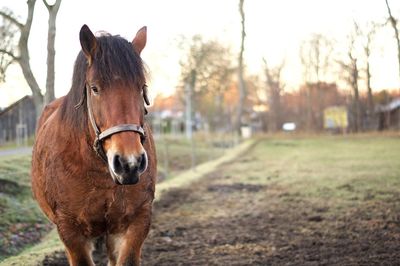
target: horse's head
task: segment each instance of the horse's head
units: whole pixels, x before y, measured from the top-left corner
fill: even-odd
[[[148,162],[147,155],[143,145],[145,138],[145,133],[143,129],[145,109],[143,98],[147,101],[144,69],[140,55],[146,43],[146,27],[139,30],[132,42],[126,40],[118,36],[107,35],[96,37],[85,24],[80,31],[80,41],[83,53],[87,61],[87,66],[85,86],[87,106],[89,118],[89,126],[91,134],[95,133],[95,145],[98,153],[108,164],[109,170],[115,183],[120,184],[137,184],[140,174],[146,170]]]

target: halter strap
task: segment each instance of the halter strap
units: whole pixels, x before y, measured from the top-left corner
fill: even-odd
[[[109,128],[101,133],[100,132],[99,139],[101,140],[116,133],[124,131],[131,131],[136,132],[143,136],[144,136],[144,129],[141,127],[135,124],[120,124],[122,125],[118,125],[111,128]]]
[[[94,129],[96,136],[97,139],[101,132],[96,123],[93,115],[91,106],[90,91],[88,85],[86,85],[86,99],[87,107],[89,118],[90,121],[93,129]]]
[[[112,135],[120,132],[131,131],[135,132],[141,135],[141,137],[145,137],[145,133],[144,128],[140,126],[135,124],[123,124],[112,127],[105,130],[101,132],[95,121],[91,106],[90,91],[89,87],[90,86],[86,85],[86,100],[89,119],[96,136],[94,141],[93,148],[98,156],[100,156],[107,164],[107,157],[104,150],[102,145],[102,141],[106,138]]]

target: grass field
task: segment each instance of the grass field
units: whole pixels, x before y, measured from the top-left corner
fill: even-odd
[[[187,252],[208,256],[209,261],[221,263],[232,261],[251,263],[246,257],[268,264],[284,263],[282,256],[304,264],[310,258],[335,264],[335,257],[360,247],[360,253],[347,254],[355,257],[363,255],[364,244],[371,248],[370,253],[379,259],[386,255],[385,248],[392,252],[399,249],[393,239],[400,241],[400,205],[400,135],[393,135],[326,136],[300,137],[293,135],[264,137],[259,140],[251,150],[238,156],[233,162],[224,164],[215,172],[204,177],[204,181],[196,181],[194,185],[183,187],[181,191],[174,191],[170,196],[166,195],[157,202],[154,225],[144,255],[148,265],[162,264],[163,258],[189,264],[201,261],[187,261],[193,256]],[[28,180],[29,157],[0,159],[0,179],[16,181],[28,191]],[[188,168],[188,158],[191,148],[184,142],[169,141],[167,149],[172,175]],[[223,149],[213,148],[214,154],[210,157],[210,147],[199,141],[198,148],[200,161],[212,160],[223,153]],[[21,206],[35,203],[28,202],[28,192],[19,198],[21,211],[13,219],[26,219],[17,217],[24,214]],[[1,192],[0,200],[6,208],[13,199],[13,194]],[[162,169],[163,158],[166,154],[162,147],[166,143],[158,142],[159,163]],[[187,236],[212,237],[212,232],[218,235],[211,244],[209,239],[196,239],[193,243]],[[174,232],[178,230],[180,235],[167,235],[174,241],[165,248],[165,232]],[[36,223],[42,222],[34,211],[30,219]],[[175,167],[180,161],[186,162],[185,168]],[[374,249],[374,245],[385,245],[383,251]],[[311,243],[317,243],[328,246],[326,250]],[[7,225],[12,225],[16,220],[11,220]],[[374,231],[382,238],[375,238]],[[188,233],[180,232],[185,227]],[[181,245],[178,250],[174,243]],[[237,258],[241,253],[244,259]],[[358,242],[357,238],[367,240]],[[244,240],[248,242],[232,243]],[[375,251],[384,253],[376,255]],[[175,248],[172,252],[168,247]],[[219,261],[218,256],[224,257]]]
[[[397,191],[400,187],[400,137],[359,136],[339,137],[329,137],[299,138],[271,138],[258,144],[252,155],[262,160],[254,160],[253,166],[251,158],[245,158],[247,175],[242,177],[248,181],[268,183],[276,179],[281,185],[289,186],[294,193],[299,193],[306,197],[325,197],[345,200],[365,197],[371,189],[376,192],[384,192]],[[244,165],[234,164],[239,172]]]
[[[207,161],[213,160],[221,156],[225,152],[226,148],[230,147],[234,144],[232,138],[225,137],[216,139],[212,138],[207,138],[203,135],[196,135],[194,146],[192,147],[190,141],[183,137],[178,138],[171,136],[165,136],[156,140],[156,146],[158,161],[158,165],[159,177],[163,179],[168,177],[175,176],[181,172],[190,169],[192,165],[192,158],[191,154],[193,149],[194,155],[194,165],[198,165]]]

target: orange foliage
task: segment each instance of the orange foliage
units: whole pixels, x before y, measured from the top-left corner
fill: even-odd
[[[168,96],[157,95],[154,100],[153,104],[150,109],[155,110],[183,110],[183,105],[177,94],[172,94],[174,95]]]

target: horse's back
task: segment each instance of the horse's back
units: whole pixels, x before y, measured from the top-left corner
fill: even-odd
[[[57,110],[64,100],[65,96],[63,96],[53,101],[47,105],[45,107],[43,110],[38,122],[37,127],[37,132],[42,126],[55,111]]]

